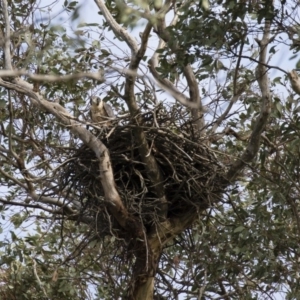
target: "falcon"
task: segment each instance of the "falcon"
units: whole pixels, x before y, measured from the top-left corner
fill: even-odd
[[[105,127],[113,125],[111,120],[115,118],[114,112],[113,111],[110,105],[104,102],[101,98],[97,97],[92,97],[90,102],[91,106],[90,108],[91,118],[94,124],[95,123]]]

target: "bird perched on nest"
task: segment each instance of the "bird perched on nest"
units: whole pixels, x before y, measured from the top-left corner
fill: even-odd
[[[94,123],[98,124],[101,126],[107,127],[112,125],[112,121],[115,117],[114,113],[110,105],[104,102],[101,98],[97,97],[92,97],[90,101],[91,106],[90,109],[91,118],[93,122]]]
[[[300,94],[300,79],[297,72],[295,71],[297,70],[293,70],[290,72],[288,72],[288,76],[290,80],[292,88],[299,96]]]

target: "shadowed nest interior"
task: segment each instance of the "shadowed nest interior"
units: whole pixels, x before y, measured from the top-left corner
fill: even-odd
[[[165,194],[168,201],[168,217],[175,217],[192,210],[204,209],[213,204],[223,192],[227,182],[224,178],[225,168],[211,149],[205,145],[205,139],[195,141],[192,124],[177,110],[173,112],[164,113],[160,112],[144,114],[142,127],[146,135],[151,152],[157,161],[164,179]],[[147,173],[140,157],[138,146],[135,142],[133,130],[136,125],[132,120],[120,125],[120,121],[115,126],[97,133],[99,137],[109,150],[117,189],[128,211],[141,218],[146,228],[151,226],[157,219],[156,211],[160,204],[148,178]],[[76,189],[82,203],[82,215],[95,215],[99,223],[99,230],[107,232],[111,228],[112,220],[107,211],[99,176],[99,163],[93,151],[84,145],[72,153],[72,158],[63,170],[62,179],[63,188],[71,187]]]

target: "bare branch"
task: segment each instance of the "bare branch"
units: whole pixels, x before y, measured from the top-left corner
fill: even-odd
[[[62,201],[58,199],[45,196],[39,195],[34,192],[33,192],[30,194],[29,195],[34,201],[46,204],[53,205],[57,206],[64,210],[64,212],[68,214],[69,215],[74,215],[78,213],[76,210],[74,210],[68,206],[66,205],[65,201]]]
[[[104,82],[104,75],[100,72],[94,73],[90,72],[84,73],[86,72],[74,73],[76,74],[60,75],[43,75],[30,73],[25,70],[0,70],[0,77],[11,77],[26,76],[31,79],[35,81],[57,82],[63,81],[78,80],[83,78],[87,78],[99,81],[100,82]]]
[[[69,114],[67,110],[57,103],[47,101],[39,94],[32,91],[32,86],[26,82],[18,78],[16,78],[13,83],[4,81],[0,78],[0,86],[2,86],[19,92],[27,95],[31,100],[34,105],[41,107],[55,116],[75,134],[90,148],[94,151],[99,161],[100,166],[101,183],[103,187],[105,198],[110,205],[110,208],[112,213],[122,227],[126,227],[128,219],[128,213],[121,200],[116,188],[108,150],[102,142],[79,123],[73,120],[73,116]],[[37,202],[39,200],[52,201],[48,198],[39,198],[39,196],[32,193],[30,196],[34,198]]]
[[[161,78],[156,69],[158,65],[158,53],[156,52],[149,61],[149,65],[148,66],[150,71],[153,76],[162,86],[166,90],[178,101],[182,104],[186,106],[191,107],[191,112],[192,118],[195,123],[195,132],[199,132],[201,136],[201,129],[204,128],[204,109],[203,109],[197,80],[190,64],[186,65],[183,71],[187,81],[189,88],[190,98],[187,97],[176,88],[170,81],[165,78]],[[169,8],[170,2],[166,1],[164,5],[159,11],[159,17],[157,21],[157,28],[156,32],[160,38],[159,44],[157,50],[163,48],[165,44],[169,42],[170,38],[169,34],[166,30],[165,19],[165,15]],[[176,13],[170,25],[177,23],[178,14]],[[172,45],[172,51],[178,50],[176,45]]]
[[[194,108],[199,108],[199,104],[196,102],[192,102],[191,99],[178,90],[168,79],[164,78],[162,78],[156,69],[158,66],[158,61],[159,55],[157,51],[158,50],[163,48],[166,44],[167,43],[163,40],[165,39],[160,38],[157,48],[152,57],[148,62],[148,67],[152,75],[155,79],[158,86],[163,89],[171,95],[179,102],[183,105],[187,107]],[[176,13],[171,23],[171,25],[176,23],[176,22],[178,18],[178,14]],[[163,27],[162,23],[160,28],[164,28]],[[162,18],[162,15],[160,15],[160,18]],[[161,32],[164,29],[160,29]]]
[[[38,204],[23,203],[19,202],[3,200],[5,199],[1,198],[0,199],[0,203],[3,203],[4,205],[17,206],[23,207],[36,209],[40,209],[44,211],[48,212],[51,214],[61,214],[64,212],[60,209],[58,210],[54,210]]]
[[[205,133],[200,131],[205,127],[204,116],[204,110],[203,108],[199,90],[198,83],[195,76],[191,66],[190,64],[189,64],[184,67],[184,74],[187,80],[188,86],[189,86],[190,100],[193,103],[195,103],[199,106],[196,108],[192,108],[191,111],[192,118],[195,123],[195,132],[200,132],[199,136],[203,135]]]
[[[133,58],[135,57],[138,51],[138,46],[134,38],[129,34],[127,30],[118,24],[107,8],[105,4],[102,0],[95,0],[95,2],[101,11],[104,17],[112,29],[116,36],[121,37],[127,44],[131,50],[132,59]]]
[[[156,80],[156,84],[171,95],[179,102],[183,105],[187,107],[195,108],[199,107],[199,104],[191,102],[189,98],[181,92],[167,79],[160,76],[156,69],[157,65],[155,63],[155,59],[154,61],[153,58],[149,60],[148,65],[150,71],[153,76]]]
[[[239,94],[237,94],[232,97],[228,106],[222,115],[216,120],[214,124],[211,132],[214,133],[215,133],[220,124],[221,124],[229,113],[233,105],[237,101],[241,94],[240,92]]]
[[[27,186],[27,191],[30,193],[32,193],[34,189],[32,183],[27,179],[31,177],[31,175],[25,167],[24,161],[21,156],[22,155],[17,155],[13,148],[12,134],[13,124],[13,109],[10,94],[10,90],[9,92],[9,115],[10,119],[9,134],[9,138],[8,142],[9,146],[9,151],[16,161],[16,163],[20,172],[24,178]]]
[[[262,63],[261,61],[256,59],[249,56],[243,55],[238,56],[242,58],[248,59],[253,62],[255,62],[264,66],[269,69],[275,69],[280,71],[283,72],[283,73],[288,75],[288,72],[281,68],[277,66],[270,65],[266,62]]]
[[[37,266],[36,261],[33,257],[32,259],[33,263],[33,271],[37,281],[44,294],[47,299],[48,297],[46,290],[45,290],[43,285],[38,275],[37,270]]]
[[[134,128],[134,134],[136,141],[139,146],[139,150],[142,160],[145,164],[148,174],[150,180],[155,190],[157,196],[160,200],[159,210],[159,214],[162,219],[166,218],[167,208],[167,200],[165,196],[163,184],[163,178],[161,174],[160,169],[154,157],[151,153],[151,149],[148,144],[143,128],[139,126]],[[139,113],[139,108],[136,102],[134,90],[136,78],[136,74],[139,64],[145,53],[147,46],[148,39],[152,26],[150,23],[148,23],[142,35],[142,43],[135,57],[132,57],[129,69],[132,73],[132,75],[127,75],[126,79],[125,88],[125,93],[123,97],[127,103],[130,113],[131,117],[135,119],[138,124],[142,123],[141,117]]]
[[[237,177],[239,173],[245,166],[245,165],[253,160],[259,150],[261,137],[263,131],[267,123],[271,108],[271,93],[269,87],[269,82],[266,65],[267,57],[267,48],[270,41],[270,27],[271,25],[269,20],[265,20],[264,32],[262,40],[256,40],[260,48],[259,63],[256,70],[256,78],[258,82],[262,95],[261,111],[259,115],[254,124],[253,130],[250,137],[249,143],[246,149],[242,155],[232,165],[227,174],[229,182],[233,180]]]
[[[140,61],[142,60],[147,49],[148,41],[151,30],[153,25],[150,23],[149,22],[146,26],[144,31],[141,36],[141,45],[139,49],[136,57],[133,61],[131,65],[131,69],[133,70],[138,68]]]
[[[136,73],[136,71],[124,68],[123,69],[110,66],[110,68],[114,70],[127,75],[134,76],[141,78],[146,77],[155,85],[156,85],[169,94],[180,103],[186,107],[193,108],[197,108],[200,106],[196,103],[190,102],[190,98],[185,95],[176,88],[169,80],[165,78],[161,78],[159,74],[156,70],[155,60],[150,59],[148,62],[148,66],[151,73],[155,80],[152,79],[152,78],[145,75],[141,75]],[[154,55],[157,54],[156,52]]]
[[[3,11],[5,24],[5,35],[4,48],[5,64],[5,68],[8,70],[12,70],[11,58],[10,47],[10,42],[11,44],[10,37],[10,23],[9,19],[8,10],[7,0],[2,0]]]
[[[202,297],[206,287],[207,283],[207,270],[205,267],[204,273],[204,277],[203,282],[204,282],[200,289],[199,290],[198,300],[204,299]]]
[[[9,180],[10,180],[19,186],[26,190],[27,188],[25,184],[23,183],[18,179],[12,176],[6,172],[1,168],[0,169],[0,174],[1,174],[6,178]]]

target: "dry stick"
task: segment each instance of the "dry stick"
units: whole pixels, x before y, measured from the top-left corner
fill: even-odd
[[[57,214],[62,214],[62,211],[60,210],[55,210],[57,211],[42,206],[38,204],[32,204],[16,202],[12,201],[8,201],[1,198],[0,199],[0,203],[1,203],[11,206],[18,206],[27,208],[31,208],[40,209],[44,211],[46,211],[54,215]]]

